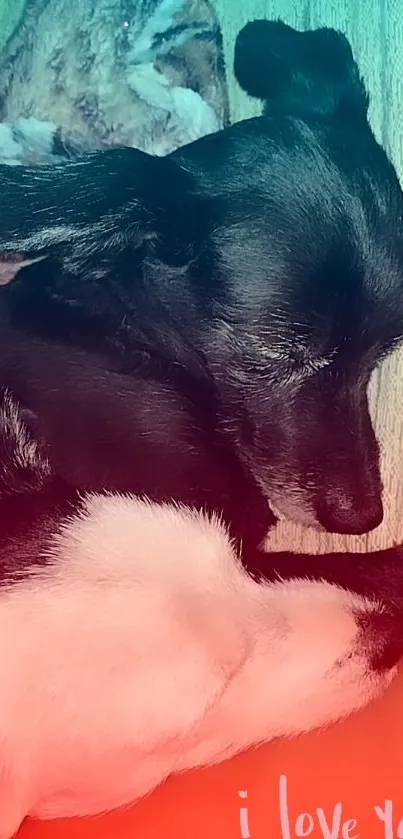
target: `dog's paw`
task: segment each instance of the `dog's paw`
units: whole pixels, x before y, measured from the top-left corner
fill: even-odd
[[[333,722],[361,708],[381,693],[395,675],[397,662],[403,651],[403,643],[396,638],[398,633],[394,618],[385,605],[373,598],[364,597],[323,581],[293,580],[274,584],[277,608],[284,617],[284,636],[273,659],[273,675],[269,691],[273,734],[282,735],[294,734]]]
[[[262,586],[259,595],[255,592],[258,605],[250,625],[250,647],[248,657],[231,679],[219,701],[206,716],[197,733],[197,746],[183,757],[183,769],[224,760],[245,749],[278,737],[295,735],[328,725],[362,708],[382,693],[393,679],[401,649],[395,643],[395,624],[386,607],[377,601],[356,595],[327,582],[296,579]]]
[[[382,692],[393,677],[401,651],[400,624],[390,610],[387,591],[379,602],[370,592],[355,594],[331,580],[291,578],[259,583],[245,572],[220,521],[185,509],[150,504],[129,496],[91,496],[84,498],[76,515],[69,516],[48,547],[48,564],[0,596],[0,665],[4,677],[0,687],[0,711],[9,742],[0,751],[0,839],[8,839],[21,814],[43,819],[90,815],[125,806],[148,794],[171,775],[220,762],[251,746],[325,725],[358,710]],[[383,580],[396,555],[378,556]],[[30,714],[26,714],[25,696],[30,695]]]

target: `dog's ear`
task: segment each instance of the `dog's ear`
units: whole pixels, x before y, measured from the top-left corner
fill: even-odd
[[[280,21],[256,20],[246,25],[239,34],[236,42],[234,68],[238,83],[249,95],[265,101],[265,113],[278,112],[303,117],[316,116],[341,119],[346,118],[356,123],[367,119],[368,97],[348,41],[342,33],[330,28],[325,28],[304,32],[298,31]]]
[[[192,176],[172,159],[155,157],[133,149],[114,149],[83,156],[74,161],[46,167],[14,167],[0,165],[1,212],[0,217],[0,285],[8,285],[23,267],[47,258],[58,260],[64,270],[75,273],[95,258],[105,262],[115,259],[123,251],[136,251],[148,242],[160,258],[177,265],[183,264],[191,258],[198,241],[203,235],[202,212],[195,212],[198,200],[194,192]]]

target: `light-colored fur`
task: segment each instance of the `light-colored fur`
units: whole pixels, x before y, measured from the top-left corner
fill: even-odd
[[[366,704],[387,684],[394,672],[376,676],[369,666],[370,649],[360,628],[360,618],[383,607],[324,583],[299,580],[260,586],[245,574],[219,521],[174,506],[157,506],[128,496],[87,496],[83,510],[64,522],[49,551],[50,564],[32,570],[31,575],[0,591],[0,839],[9,839],[27,814],[41,818],[93,814],[128,804],[150,792],[172,773],[218,762],[251,745],[327,724]]]

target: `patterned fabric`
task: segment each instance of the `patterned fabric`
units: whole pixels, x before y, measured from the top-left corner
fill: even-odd
[[[214,13],[207,0],[28,0],[22,18],[0,54],[0,160],[11,164],[46,162],[87,150],[115,145],[134,146],[160,156],[222,127],[228,119],[227,98],[220,29]]]

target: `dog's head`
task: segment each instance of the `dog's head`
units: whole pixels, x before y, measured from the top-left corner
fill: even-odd
[[[301,522],[321,525],[329,531],[356,534],[369,531],[381,523],[383,512],[378,448],[368,410],[367,390],[370,377],[378,362],[400,342],[403,334],[403,207],[401,190],[395,171],[375,139],[367,122],[368,97],[348,43],[342,35],[328,28],[302,34],[279,22],[258,21],[247,25],[237,39],[235,66],[238,79],[248,92],[263,99],[265,116],[234,126],[229,134],[201,142],[197,148],[179,153],[182,160],[193,161],[193,172],[217,198],[211,227],[221,294],[210,306],[205,351],[219,385],[224,407],[223,415],[244,459],[275,508]]]
[[[300,521],[318,524],[333,532],[363,533],[377,526],[383,517],[378,450],[368,411],[367,388],[372,371],[403,337],[403,200],[396,173],[372,134],[367,121],[367,96],[346,39],[331,29],[301,34],[280,23],[255,22],[244,29],[237,42],[235,69],[245,89],[265,100],[265,115],[196,142],[163,160],[128,150],[117,150],[93,155],[46,172],[1,171],[1,183],[7,206],[0,223],[0,248],[13,259],[2,264],[5,284],[17,271],[16,252],[24,262],[44,256],[54,258],[57,280],[50,279],[50,296],[76,312],[85,304],[104,318],[110,317],[117,298],[130,308],[133,294],[135,315],[127,314],[139,342],[145,337],[138,315],[147,316],[148,331],[180,365],[201,364],[214,382],[220,405],[222,425],[274,507]],[[35,266],[24,273],[26,287],[35,275]]]

